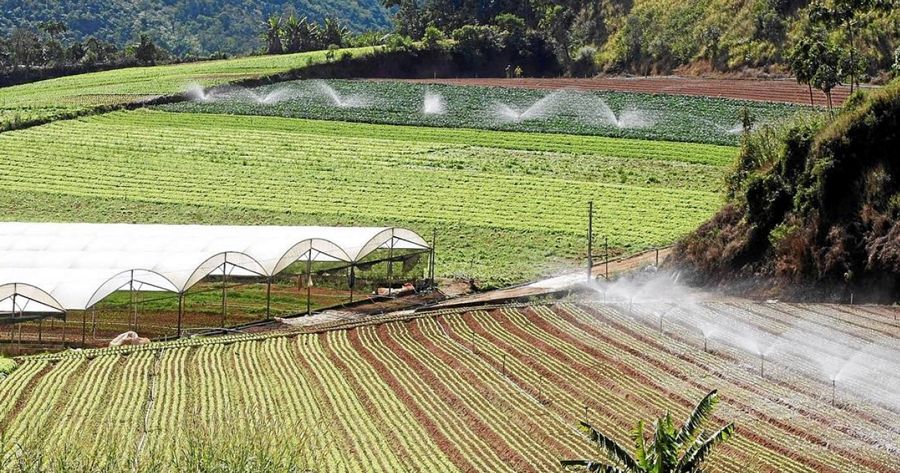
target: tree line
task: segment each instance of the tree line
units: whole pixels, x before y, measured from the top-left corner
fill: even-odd
[[[148,35],[142,34],[137,41],[120,49],[114,44],[90,36],[83,41],[71,40],[67,41],[62,38],[68,29],[63,22],[56,20],[48,20],[40,23],[36,29],[24,28],[15,28],[6,37],[0,37],[0,85],[8,85],[25,81],[53,77],[60,75],[110,68],[137,65],[150,65],[175,59],[168,52],[156,45]]]
[[[743,3],[726,16],[711,11],[706,3],[688,0],[639,3],[627,0],[588,1],[582,0],[382,0],[383,5],[395,12],[395,33],[417,41],[434,34],[433,28],[448,38],[477,39],[478,47],[500,49],[511,39],[514,43],[524,37],[533,45],[539,43],[553,53],[556,63],[547,72],[557,69],[571,76],[587,76],[599,73],[668,74],[687,68],[691,72],[738,72],[749,70],[765,74],[785,74],[793,71],[793,49],[811,33],[826,36],[829,44],[840,44],[841,79],[853,84],[885,75],[900,52],[900,11],[895,0],[755,0]]]
[[[294,13],[286,18],[275,15],[269,17],[265,23],[263,35],[267,54],[278,54],[341,48],[357,42],[357,38],[351,37],[349,29],[336,18],[327,17],[320,23],[310,20],[306,16],[298,18]]]

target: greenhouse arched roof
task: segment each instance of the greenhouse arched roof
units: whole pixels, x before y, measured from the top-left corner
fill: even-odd
[[[274,276],[298,260],[357,263],[376,250],[386,248],[428,250],[429,244],[415,232],[402,228],[380,227],[217,226],[56,223],[0,223],[0,312],[13,312],[11,297],[15,294],[26,300],[16,304],[15,312],[34,312],[86,310],[110,294],[126,286],[144,290],[155,290],[182,293],[215,271],[238,275]]]

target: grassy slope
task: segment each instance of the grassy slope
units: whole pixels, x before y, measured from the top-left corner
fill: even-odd
[[[753,274],[755,286],[789,297],[847,297],[848,293],[892,302],[900,290],[900,256],[897,243],[900,233],[900,170],[897,151],[900,141],[900,80],[895,80],[886,87],[855,97],[835,119],[825,122],[798,122],[774,131],[764,130],[749,137],[742,148],[738,167],[729,179],[732,197],[721,211],[680,243],[678,264],[691,269],[698,282],[739,281],[740,290],[747,290],[746,275]]]
[[[710,216],[720,203],[717,190],[726,163],[732,161],[734,147],[571,136],[321,122],[290,119],[135,111],[121,112],[0,134],[0,152],[7,162],[0,170],[0,200],[6,220],[154,221],[165,222],[324,224],[393,224],[410,226],[426,234],[439,229],[441,275],[470,273],[492,285],[518,281],[572,262],[581,252],[586,202],[593,199],[598,206],[598,235],[608,235],[613,248],[629,251],[670,242]]]
[[[261,77],[285,72],[306,66],[310,62],[325,62],[325,51],[303,53],[273,56],[256,56],[233,59],[183,64],[123,69],[70,76],[0,89],[0,123],[11,119],[17,115],[24,119],[35,119],[66,114],[97,106],[121,104],[183,92],[189,84],[196,83],[206,86],[218,85],[237,80]],[[359,48],[347,50],[357,55],[370,53],[373,48]]]

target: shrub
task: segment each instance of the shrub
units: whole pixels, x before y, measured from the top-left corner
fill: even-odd
[[[598,71],[596,59],[597,49],[591,46],[584,46],[577,51],[575,57],[570,66],[570,75],[578,77],[587,77],[595,75]]]
[[[12,359],[0,357],[0,378],[6,377],[14,371],[17,367],[17,363]]]
[[[443,32],[432,24],[431,26],[426,27],[423,37],[423,44],[425,49],[433,51],[441,49],[442,45],[441,44],[446,38]]]

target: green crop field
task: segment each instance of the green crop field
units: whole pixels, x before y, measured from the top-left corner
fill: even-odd
[[[387,81],[301,80],[249,89],[224,89],[202,101],[193,101],[161,106],[164,110],[174,111],[260,115],[406,125],[423,125],[439,127],[464,127],[503,130],[597,135],[657,140],[682,141],[737,145],[740,136],[742,111],[746,108],[755,124],[770,123],[789,118],[798,113],[822,113],[804,106],[691,96],[610,92],[548,91],[489,87],[430,85]]]
[[[0,134],[0,202],[7,220],[127,221],[185,223],[379,224],[408,226],[427,235],[438,229],[439,272],[443,275],[473,275],[487,285],[515,282],[573,265],[582,256],[587,202],[593,199],[597,210],[597,236],[607,236],[615,252],[626,252],[669,243],[710,216],[720,205],[719,189],[725,169],[735,156],[735,148],[712,145],[619,139],[588,136],[392,126],[264,117],[176,113],[140,110],[89,117]]]
[[[334,329],[270,335],[241,335],[27,357],[0,385],[0,416],[3,420],[2,459],[15,458],[14,471],[48,471],[45,464],[66,466],[69,471],[461,471],[536,472],[559,471],[559,459],[601,456],[575,428],[585,420],[622,445],[631,445],[630,432],[637,421],[669,412],[680,426],[697,400],[717,388],[722,402],[703,428],[735,422],[737,434],[706,460],[704,472],[885,473],[900,469],[896,448],[899,413],[887,402],[874,402],[840,386],[835,405],[827,397],[828,385],[794,357],[770,359],[765,377],[756,368],[756,356],[717,339],[711,352],[681,307],[663,335],[656,328],[656,311],[669,304],[627,304],[561,303],[391,316],[345,323]],[[845,313],[824,305],[777,304],[790,318],[837,330],[852,343],[878,337],[891,313],[872,314],[860,306]],[[789,330],[792,325],[763,311],[758,303],[706,302],[690,306],[690,314],[761,330]],[[796,344],[812,348],[816,342],[800,339]]]
[[[311,52],[273,56],[255,56],[232,59],[160,66],[121,69],[64,77],[11,87],[0,88],[0,130],[5,122],[35,120],[69,116],[97,106],[122,104],[156,98],[160,96],[182,93],[192,83],[208,87],[244,79],[262,77],[289,71],[326,60],[326,51]],[[372,48],[346,49],[354,56],[372,53]]]

